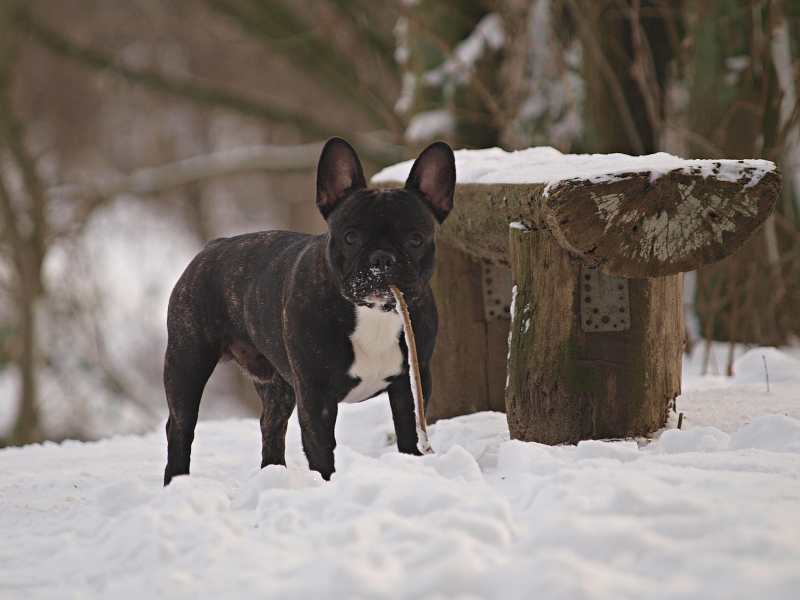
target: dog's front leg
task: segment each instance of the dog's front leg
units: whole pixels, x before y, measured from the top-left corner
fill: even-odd
[[[301,430],[302,445],[308,461],[310,469],[318,471],[325,480],[329,480],[335,470],[334,459],[334,451],[336,444],[334,431],[338,410],[338,400],[325,391],[327,386],[305,386],[301,385],[296,388],[298,417]]]
[[[416,416],[414,408],[414,399],[412,394],[409,373],[404,373],[393,381],[389,386],[388,391],[395,429],[398,450],[404,454],[422,455],[417,446],[418,439],[416,427]],[[432,383],[429,364],[421,365],[420,370],[424,399],[424,403],[426,407],[430,398]]]

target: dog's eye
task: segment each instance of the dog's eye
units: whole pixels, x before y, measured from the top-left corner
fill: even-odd
[[[414,234],[410,237],[409,241],[409,245],[413,248],[417,248],[421,246],[423,242],[423,237],[418,234]]]
[[[351,231],[347,233],[346,233],[344,237],[345,242],[350,245],[356,245],[358,242],[358,236],[356,232]]]

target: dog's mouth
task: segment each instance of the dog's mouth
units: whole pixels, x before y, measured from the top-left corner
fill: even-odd
[[[393,296],[390,298],[373,294],[367,298],[357,301],[356,304],[360,306],[364,306],[371,309],[378,309],[384,312],[390,312],[396,310],[396,301]]]
[[[407,286],[394,274],[390,274],[375,268],[369,268],[354,273],[342,282],[342,295],[358,306],[379,309],[387,313],[396,309],[396,301],[389,285],[397,285],[405,295]]]

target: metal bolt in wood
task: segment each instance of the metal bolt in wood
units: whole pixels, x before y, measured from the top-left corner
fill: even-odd
[[[581,267],[579,275],[579,285],[581,308],[580,320],[583,331],[588,332],[600,332],[625,331],[630,328],[631,314],[628,279],[605,274],[593,267]]]

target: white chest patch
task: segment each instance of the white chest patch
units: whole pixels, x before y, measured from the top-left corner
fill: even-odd
[[[348,373],[351,377],[360,379],[359,383],[345,396],[344,403],[355,403],[371,398],[387,386],[386,378],[394,376],[401,372],[403,364],[403,357],[399,344],[399,336],[402,330],[402,321],[396,311],[385,312],[378,307],[372,308],[357,305],[356,310],[357,321],[355,330],[350,337],[355,357]]]

